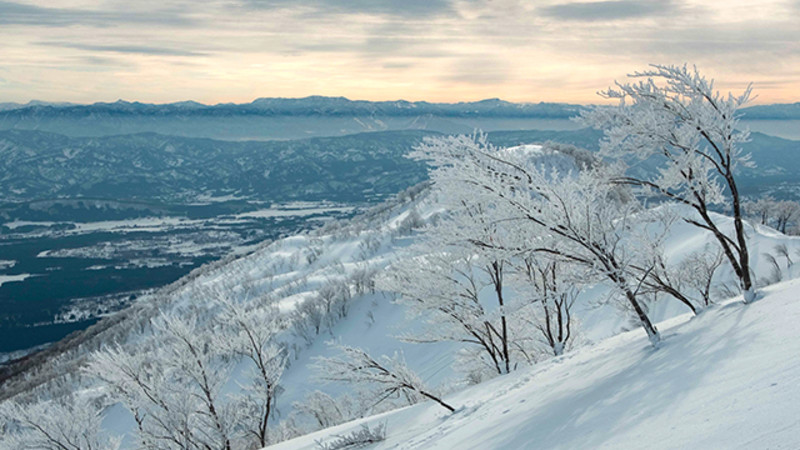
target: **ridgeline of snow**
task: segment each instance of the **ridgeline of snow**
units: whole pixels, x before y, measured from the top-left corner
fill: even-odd
[[[270,447],[274,450],[315,449],[339,435],[345,435],[365,424],[386,426],[387,438],[370,449],[527,449],[586,448],[599,449],[660,448],[792,449],[800,446],[800,364],[800,342],[797,338],[797,324],[800,319],[800,280],[792,280],[762,289],[763,298],[751,305],[743,305],[740,297],[712,307],[698,316],[682,315],[658,324],[665,339],[655,351],[641,330],[627,332],[518,372],[495,379],[446,397],[447,402],[459,409],[452,415],[430,402],[337,426]]]

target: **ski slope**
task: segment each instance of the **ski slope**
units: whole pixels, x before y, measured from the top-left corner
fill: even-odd
[[[452,414],[430,402],[355,421],[269,447],[274,450],[314,449],[365,424],[386,424],[387,438],[370,449],[557,449],[580,448],[605,449],[680,449],[684,448],[727,449],[795,449],[800,447],[800,345],[797,326],[800,321],[800,280],[792,280],[762,289],[759,301],[747,306],[738,297],[712,307],[698,316],[682,315],[658,324],[665,340],[654,350],[641,330],[626,332],[533,367],[470,388],[444,398],[458,409]]]

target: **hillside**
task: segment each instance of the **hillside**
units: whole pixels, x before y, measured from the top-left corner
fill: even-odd
[[[0,216],[30,220],[47,220],[48,209],[58,216],[57,208],[47,204],[57,198],[62,209],[79,208],[69,199],[84,198],[122,202],[113,209],[140,217],[145,214],[162,215],[167,211],[179,214],[192,214],[191,208],[209,197],[228,198],[232,209],[241,209],[243,201],[349,201],[380,200],[427,178],[424,165],[406,158],[406,154],[426,137],[440,134],[429,130],[387,131],[336,137],[264,142],[234,142],[163,135],[149,133],[90,138],[79,138],[38,131],[0,131]],[[780,196],[800,196],[792,168],[800,164],[800,142],[754,132],[744,149],[751,154],[757,168],[740,168],[740,185],[745,195],[767,192]],[[510,146],[550,140],[596,150],[601,133],[590,129],[566,131],[540,130],[496,131],[488,133],[489,141],[498,146]],[[656,171],[656,164],[639,164],[631,170]],[[82,217],[94,212],[83,210]]]
[[[270,447],[274,450],[314,449],[363,425],[386,424],[387,439],[369,448],[437,449],[576,448],[612,449],[661,448],[791,449],[800,446],[800,390],[800,361],[795,357],[800,351],[795,325],[800,318],[800,280],[793,280],[763,289],[763,298],[751,305],[742,305],[740,297],[729,300],[693,318],[684,315],[658,324],[666,338],[657,350],[651,348],[641,330],[624,333],[564,356],[446,397],[457,409],[451,416],[436,404],[427,403],[349,423]]]
[[[720,311],[744,311],[735,306],[714,308],[678,328],[663,323],[664,345],[655,352],[647,348],[641,329],[613,337],[636,327],[609,299],[609,286],[601,282],[585,287],[572,310],[579,324],[576,352],[548,363],[545,358],[533,366],[456,394],[470,383],[456,365],[463,343],[414,344],[399,337],[425,325],[426,317],[408,318],[404,307],[394,302],[393,295],[376,290],[375,280],[390,265],[426,250],[411,246],[418,241],[422,225],[435,221],[448,203],[420,185],[349,221],[330,223],[314,231],[265,243],[246,255],[199,268],[181,281],[138,300],[129,308],[107,318],[80,335],[29,362],[4,380],[2,397],[18,400],[57,398],[68,393],[103,407],[103,428],[108,434],[123,436],[123,448],[134,446],[135,418],[113,394],[115,389],[80,370],[113,341],[147,376],[156,379],[170,372],[161,368],[176,356],[168,334],[156,325],[170,317],[190,323],[192,338],[211,349],[229,322],[221,314],[220,298],[247,305],[261,325],[276,321],[274,339],[287,357],[275,405],[279,413],[269,419],[273,442],[320,429],[303,405],[310,404],[309,395],[327,396],[345,411],[342,419],[378,413],[404,404],[402,397],[386,405],[356,394],[346,385],[320,382],[315,359],[336,354],[327,342],[363,347],[375,355],[402,354],[406,363],[424,382],[460,406],[453,419],[443,420],[440,413],[424,404],[379,418],[399,418],[388,426],[391,445],[409,441],[423,447],[438,444],[436,436],[450,436],[443,430],[468,423],[470,417],[484,417],[475,400],[517,389],[533,397],[535,373],[555,373],[547,391],[555,411],[565,410],[564,426],[548,421],[544,435],[514,434],[504,438],[509,445],[528,443],[527,438],[552,443],[560,431],[580,430],[580,423],[592,423],[589,416],[573,416],[571,402],[605,397],[622,385],[630,384],[636,395],[620,394],[618,414],[643,397],[648,405],[678,397],[688,375],[704,380],[705,367],[717,353],[703,353],[729,342],[720,338],[730,326],[704,332],[699,329]],[[793,257],[800,248],[800,238],[788,237],[762,226],[747,226],[753,270],[762,285],[797,276],[799,266],[780,262],[777,275],[767,256],[783,243]],[[219,395],[227,410],[232,409],[249,375],[247,361],[231,357],[228,349],[215,348],[207,354],[218,375]],[[712,240],[709,234],[679,221],[671,228],[664,247],[668,264],[674,265]],[[686,306],[664,297],[648,305],[651,318],[661,321],[684,314]],[[491,418],[518,410],[555,417],[535,409],[541,402],[513,403],[501,394],[501,402],[490,408]],[[565,154],[542,152],[533,146],[519,150],[543,164],[566,163]],[[723,264],[712,279],[717,299],[732,282],[731,269]],[[611,425],[614,414],[591,412],[595,426]],[[732,220],[722,215],[713,215],[725,233],[731,232]],[[681,351],[693,354],[691,361],[668,359]],[[314,445],[314,436],[287,445]],[[503,426],[514,426],[530,417],[527,413]],[[792,309],[782,314],[781,320],[792,320]],[[643,382],[652,371],[654,385]],[[453,441],[442,441],[443,448],[458,444]],[[167,395],[175,395],[167,384]],[[761,308],[758,302],[750,310]]]

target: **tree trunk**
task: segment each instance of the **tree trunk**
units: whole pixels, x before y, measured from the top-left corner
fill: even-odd
[[[756,296],[755,289],[751,279],[749,263],[749,255],[741,210],[739,194],[735,181],[731,172],[729,172],[726,178],[730,189],[733,202],[734,223],[738,247],[739,265],[741,271],[740,276],[740,285],[742,290],[745,303],[750,303],[755,300]]]
[[[631,305],[634,309],[643,328],[644,328],[653,347],[657,347],[661,339],[660,334],[656,328],[652,323],[646,313],[641,306],[633,293],[627,288],[625,288],[625,295]]]
[[[503,283],[501,262],[495,260],[492,264],[492,269],[494,272],[494,284],[499,305],[501,309],[504,308],[504,300],[502,291]],[[501,311],[502,345],[503,357],[505,361],[505,372],[510,374],[510,363],[508,343],[507,321],[505,311]]]

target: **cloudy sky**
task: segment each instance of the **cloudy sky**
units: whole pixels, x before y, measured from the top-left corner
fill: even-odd
[[[258,97],[345,96],[351,99],[457,101],[498,97],[512,101],[598,103],[596,91],[650,63],[694,63],[724,90],[739,90],[752,80],[760,103],[800,101],[800,0],[756,1],[607,0],[579,2],[563,0],[210,0],[0,0],[0,102],[37,100],[87,102],[123,99],[158,103],[192,99],[206,103],[250,101]]]

